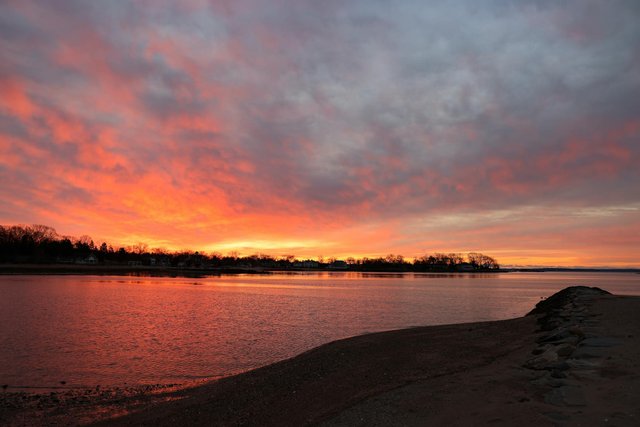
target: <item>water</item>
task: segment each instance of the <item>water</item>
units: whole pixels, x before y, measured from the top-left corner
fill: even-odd
[[[287,358],[329,341],[369,332],[417,326],[513,318],[526,314],[541,299],[569,285],[599,286],[617,294],[640,295],[640,275],[617,273],[517,273],[448,275],[331,273],[277,274],[267,276],[228,276],[197,279],[93,276],[0,276],[0,383],[16,387],[53,387],[65,382],[65,387],[133,384],[182,383],[236,373]]]

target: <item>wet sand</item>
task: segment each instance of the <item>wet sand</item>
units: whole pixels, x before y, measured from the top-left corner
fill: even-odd
[[[612,296],[591,288],[570,288],[550,298],[532,315],[512,320],[415,328],[360,336],[330,343],[284,361],[245,373],[190,388],[165,390],[128,389],[116,394],[104,389],[100,398],[91,393],[80,400],[58,394],[26,399],[6,392],[0,400],[0,425],[61,425],[95,423],[105,425],[233,425],[278,426],[318,425],[332,426],[447,425],[640,425],[640,297]]]

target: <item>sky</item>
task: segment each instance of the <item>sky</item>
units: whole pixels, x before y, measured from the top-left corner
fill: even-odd
[[[88,235],[120,246],[144,242],[154,247],[309,257],[383,256],[390,253],[412,257],[435,252],[483,252],[508,265],[640,266],[640,1],[378,1],[224,0],[148,1],[61,1],[0,0],[0,224],[45,224],[66,235]]]

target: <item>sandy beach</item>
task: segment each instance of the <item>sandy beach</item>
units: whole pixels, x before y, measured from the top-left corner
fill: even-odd
[[[511,320],[414,328],[359,336],[326,344],[291,359],[238,375],[188,388],[135,388],[112,390],[84,390],[62,391],[39,396],[4,392],[0,399],[0,423],[4,425],[204,425],[290,426],[309,425],[341,426],[436,425],[606,425],[627,426],[640,425],[640,297],[614,296],[594,288],[575,287],[567,289],[545,300],[528,316]]]

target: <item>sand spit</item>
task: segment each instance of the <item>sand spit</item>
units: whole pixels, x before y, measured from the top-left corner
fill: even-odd
[[[290,359],[249,372],[191,388],[175,390],[132,390],[111,396],[111,389],[99,398],[90,393],[81,399],[57,393],[40,397],[21,397],[14,393],[0,394],[0,425],[78,425],[94,421],[104,425],[222,425],[289,426],[312,425],[338,426],[443,425],[599,425],[640,426],[640,297],[616,297],[596,288],[572,287],[558,293],[539,304],[529,316],[512,320],[415,328],[360,336],[330,343]]]

